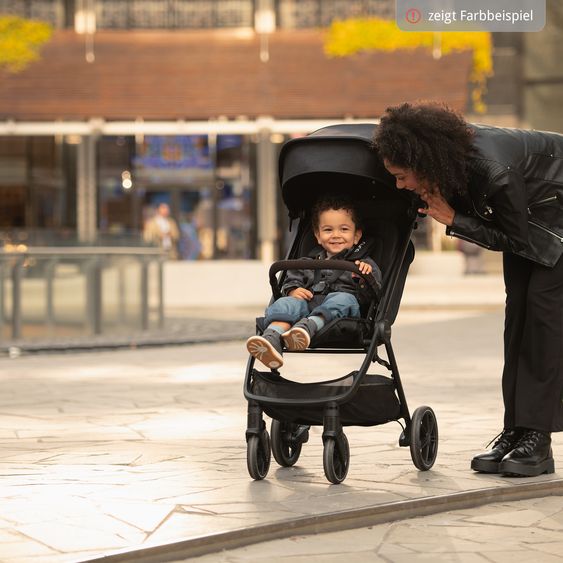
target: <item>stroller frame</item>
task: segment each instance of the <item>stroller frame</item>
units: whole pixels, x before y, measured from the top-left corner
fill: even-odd
[[[431,469],[437,455],[438,429],[435,414],[429,406],[420,407],[410,414],[391,340],[391,327],[396,316],[409,265],[414,256],[414,248],[410,240],[421,202],[415,195],[395,190],[393,177],[386,171],[371,144],[375,126],[371,124],[359,125],[346,124],[324,128],[306,137],[292,140],[285,144],[280,155],[280,182],[291,221],[299,217],[299,224],[286,259],[273,263],[268,274],[274,300],[281,296],[280,286],[288,269],[326,269],[351,271],[363,278],[372,290],[374,298],[363,320],[353,319],[358,327],[354,339],[343,344],[329,340],[323,344],[322,334],[328,336],[341,324],[352,320],[337,319],[330,322],[312,340],[311,347],[301,353],[366,354],[360,368],[342,379],[350,383],[345,386],[324,387],[327,382],[299,383],[287,381],[274,369],[268,374],[254,369],[255,358],[250,356],[247,364],[244,385],[244,395],[248,402],[246,435],[248,471],[252,478],[259,480],[265,477],[269,469],[271,453],[281,466],[288,467],[297,463],[303,444],[307,442],[309,426],[322,423],[323,461],[325,475],[330,482],[337,484],[345,480],[349,465],[349,445],[342,426],[351,425],[371,426],[403,419],[404,426],[399,439],[400,447],[410,447],[412,460],[419,470]],[[350,186],[354,177],[359,183],[353,190],[382,217],[396,217],[401,226],[390,228],[395,236],[394,249],[388,251],[381,293],[371,276],[364,276],[353,262],[332,260],[300,260],[291,258],[299,255],[310,231],[307,211],[307,205],[325,191],[319,184],[336,177],[335,185],[340,185],[344,177]],[[369,389],[374,402],[383,412],[359,416],[345,412],[356,409],[357,398],[362,395],[362,386],[364,394]],[[386,368],[392,377],[368,375],[368,370],[375,361]],[[302,201],[303,187],[322,179],[309,197]],[[271,441],[263,417],[264,412],[272,417]],[[383,344],[388,361],[379,357],[378,349]],[[372,192],[373,201],[366,201],[365,186]],[[258,318],[257,333],[264,331]]]

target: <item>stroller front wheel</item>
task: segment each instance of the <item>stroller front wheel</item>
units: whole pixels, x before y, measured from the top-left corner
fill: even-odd
[[[414,411],[411,422],[410,439],[410,447],[411,455],[414,465],[420,470],[425,471],[430,469],[433,465],[437,456],[438,444],[438,424],[433,410],[427,406],[421,406]]]
[[[264,429],[261,436],[254,435],[249,437],[247,444],[247,466],[250,476],[255,480],[261,480],[265,478],[269,470],[271,458],[270,439],[268,432]]]
[[[350,456],[349,444],[346,436],[343,432],[341,435],[341,447],[335,438],[331,437],[326,438],[324,445],[323,458],[323,465],[326,478],[333,484],[340,484],[346,477],[348,472]]]
[[[271,447],[273,455],[276,461],[281,467],[288,467],[293,466],[299,458],[302,449],[302,445],[306,438],[299,440],[297,434],[300,425],[280,421],[273,419],[271,425]]]

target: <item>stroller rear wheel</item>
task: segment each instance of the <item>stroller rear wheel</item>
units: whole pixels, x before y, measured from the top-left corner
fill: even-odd
[[[270,440],[268,432],[264,429],[260,436],[254,435],[250,436],[247,443],[247,465],[248,471],[251,477],[256,480],[261,480],[265,478],[269,470],[271,457]]]
[[[427,406],[421,406],[414,411],[411,422],[410,449],[413,462],[418,469],[424,471],[429,470],[433,465],[437,456],[438,444],[438,427],[436,417],[432,409]]]
[[[297,424],[273,419],[271,425],[271,447],[273,455],[277,463],[283,467],[289,467],[294,465],[299,458],[303,443],[307,441],[308,437],[308,432],[299,432],[302,428]]]
[[[323,460],[324,471],[327,479],[334,484],[340,484],[346,477],[349,467],[349,461],[350,457],[349,444],[346,435],[342,432],[341,437],[342,449],[335,438],[331,437],[326,438],[324,445]]]

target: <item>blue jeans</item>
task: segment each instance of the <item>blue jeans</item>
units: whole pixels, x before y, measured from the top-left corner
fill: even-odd
[[[265,322],[267,327],[273,321],[289,322],[292,325],[302,318],[310,316],[322,316],[327,323],[334,319],[345,317],[360,317],[360,307],[358,302],[353,294],[342,292],[334,292],[328,294],[321,304],[310,311],[308,301],[292,297],[281,297],[266,309],[265,314]]]

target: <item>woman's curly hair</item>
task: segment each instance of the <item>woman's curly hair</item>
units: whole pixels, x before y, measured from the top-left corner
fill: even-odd
[[[413,170],[417,176],[428,181],[432,185],[436,185],[443,196],[450,201],[457,196],[463,197],[467,192],[468,171],[467,170],[468,158],[475,152],[472,144],[473,132],[463,117],[444,104],[436,102],[420,102],[416,103],[405,103],[387,108],[375,133],[373,144],[381,157],[396,166]]]

